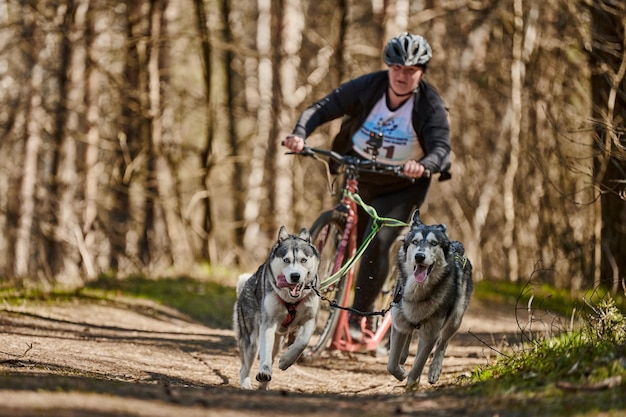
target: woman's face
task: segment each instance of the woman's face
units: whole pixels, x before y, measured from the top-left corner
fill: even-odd
[[[389,68],[389,75],[390,87],[395,94],[400,96],[408,94],[416,88],[423,75],[423,68],[416,66],[391,65]]]

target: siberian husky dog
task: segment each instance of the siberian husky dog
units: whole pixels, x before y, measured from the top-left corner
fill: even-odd
[[[392,307],[392,326],[387,370],[401,382],[408,376],[406,390],[410,391],[418,389],[421,374],[431,352],[436,345],[428,375],[428,382],[435,385],[441,374],[444,356],[449,341],[459,328],[473,292],[472,265],[464,255],[464,245],[460,242],[450,240],[447,234],[447,228],[444,224],[434,225],[426,225],[421,222],[419,210],[415,210],[412,216],[409,231],[405,237],[397,256],[398,276]],[[411,370],[407,373],[403,366],[407,359],[412,335],[415,330],[419,339],[415,360]]]
[[[268,390],[272,374],[273,361],[281,347],[284,335],[296,331],[294,341],[280,357],[278,368],[285,370],[295,363],[307,346],[314,331],[319,307],[319,298],[316,293],[319,289],[318,265],[320,260],[318,251],[312,244],[308,230],[303,228],[298,235],[289,235],[283,225],[267,260],[253,275],[240,275],[237,287],[237,300],[234,306],[233,325],[241,359],[240,376],[240,384],[242,389],[252,389],[250,378],[251,368],[257,356],[260,356],[260,367],[255,379],[259,382],[258,389]]]

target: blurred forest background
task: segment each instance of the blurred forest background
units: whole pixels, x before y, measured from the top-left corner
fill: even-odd
[[[380,53],[388,39],[405,30],[425,36],[434,51],[426,79],[438,89],[449,109],[453,151],[452,181],[434,182],[422,213],[426,222],[447,223],[452,238],[464,241],[478,279],[526,280],[533,276],[562,288],[585,288],[602,283],[617,291],[626,275],[626,137],[626,8],[624,0],[151,0],[0,0],[0,276],[13,281],[79,286],[101,274],[206,275],[208,268],[252,269],[264,260],[281,224],[293,231],[310,225],[319,212],[333,204],[324,169],[319,162],[286,154],[279,141],[290,132],[299,112],[349,78],[384,68]],[[313,146],[328,147],[339,125],[331,122],[307,141]]]

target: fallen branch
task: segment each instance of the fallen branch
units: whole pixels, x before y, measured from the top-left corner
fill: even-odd
[[[486,343],[470,330],[467,332],[484,345],[488,347],[488,348],[502,356],[509,358],[510,356],[500,351]]]
[[[568,391],[597,391],[604,390],[616,387],[622,384],[622,375],[617,375],[619,376],[610,377],[596,383],[582,384],[575,384],[563,381],[556,384],[558,388]]]
[[[8,359],[2,360],[1,359],[0,364],[9,363],[11,363],[19,359],[20,359],[24,358],[33,347],[32,342],[31,344],[27,344],[27,348],[21,355],[17,355],[1,351],[0,350],[0,354],[6,355],[12,357],[12,359]]]

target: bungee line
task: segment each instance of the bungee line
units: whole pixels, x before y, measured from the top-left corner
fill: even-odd
[[[355,253],[340,269],[330,276],[322,280],[320,284],[320,289],[323,290],[336,283],[340,280],[362,255],[380,228],[385,226],[394,227],[404,227],[409,225],[406,222],[393,218],[380,217],[375,208],[364,203],[362,199],[357,193],[353,193],[348,191],[344,191],[344,194],[359,205],[373,220],[371,231]]]

